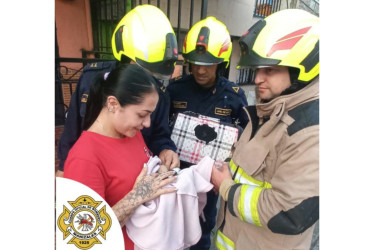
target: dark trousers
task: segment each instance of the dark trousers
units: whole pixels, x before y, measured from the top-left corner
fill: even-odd
[[[218,196],[212,190],[207,193],[207,203],[203,210],[204,215],[206,220],[204,223],[201,217],[200,218],[200,223],[202,231],[202,235],[198,243],[190,247],[190,250],[208,250],[210,249],[211,241],[210,239],[211,233],[216,223],[217,208],[217,204]]]

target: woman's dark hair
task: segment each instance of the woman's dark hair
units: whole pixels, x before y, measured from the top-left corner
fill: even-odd
[[[101,73],[94,77],[92,86],[91,86],[87,102],[86,113],[84,121],[84,130],[87,130],[94,122],[97,118],[105,104],[108,96],[115,96],[122,107],[131,104],[138,104],[142,102],[145,95],[153,92],[157,93],[156,80],[147,72],[138,65],[130,64],[124,65],[119,65],[105,77],[105,73]]]

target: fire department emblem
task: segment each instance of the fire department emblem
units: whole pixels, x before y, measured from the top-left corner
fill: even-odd
[[[67,201],[73,208],[71,211],[63,204],[63,211],[60,215],[57,221],[58,227],[63,233],[63,237],[64,241],[69,235],[72,235],[72,239],[66,244],[75,244],[80,249],[89,249],[95,244],[102,244],[98,236],[100,235],[105,241],[107,232],[110,228],[112,223],[109,215],[106,211],[106,207],[104,206],[98,211],[98,206],[103,202],[99,201],[95,201],[91,196],[83,195],[78,198],[74,201]]]

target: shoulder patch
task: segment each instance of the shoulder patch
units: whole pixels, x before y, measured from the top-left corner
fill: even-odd
[[[101,61],[97,62],[93,62],[88,64],[84,67],[83,71],[101,71],[99,70],[112,71],[116,66],[116,61]]]
[[[315,125],[319,125],[319,99],[313,101],[305,103],[289,111],[288,114],[296,121],[290,125],[287,129],[289,135],[291,136],[297,132],[305,128]]]
[[[182,81],[181,81],[183,77],[182,76],[178,76],[174,78],[173,78],[168,81],[168,83],[167,87],[169,87],[169,86],[174,84],[177,83],[184,82]]]
[[[83,94],[81,100],[81,102],[86,103],[88,98],[88,94]]]
[[[241,87],[234,83],[228,80],[227,80],[223,82],[223,85],[226,90],[230,92],[234,93],[238,95],[242,95],[244,92],[244,91]]]
[[[165,93],[166,87],[164,86],[160,86],[160,90]]]

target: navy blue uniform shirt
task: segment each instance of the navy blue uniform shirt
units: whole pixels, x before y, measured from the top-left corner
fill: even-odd
[[[248,105],[245,93],[239,86],[223,77],[217,77],[215,86],[208,88],[204,88],[197,84],[192,75],[188,75],[181,78],[170,80],[169,84],[167,87],[171,101],[171,106],[170,113],[171,115],[187,111],[191,111],[203,115],[216,118],[223,122],[230,123],[234,123],[239,125],[244,129],[248,122],[248,116],[243,108]],[[198,243],[190,248],[193,249],[209,249],[210,245],[210,238],[211,232],[215,225],[217,210],[216,204],[219,197],[213,191],[207,192],[207,202],[203,211],[206,221],[200,220],[202,231],[202,236]],[[192,163],[181,161],[181,168],[189,167]]]
[[[210,88],[204,88],[196,83],[192,75],[188,75],[181,78],[171,79],[167,88],[171,101],[171,106],[170,113],[171,115],[186,111],[190,111],[204,115],[220,119],[220,121],[228,123],[235,123],[239,125],[244,129],[248,122],[248,116],[242,107],[249,106],[248,105],[244,90],[242,89],[236,84],[223,77],[218,77],[215,85]]]
[[[59,170],[63,171],[65,161],[71,148],[78,139],[83,130],[83,123],[86,110],[86,104],[89,92],[94,76],[103,72],[109,72],[115,68],[118,62],[114,61],[106,61],[102,62],[92,63],[85,66],[82,74],[79,79],[76,89],[71,98],[64,127],[64,131],[59,140],[58,149],[58,156],[60,160]],[[157,80],[158,85],[159,100],[155,110],[151,115],[151,125],[149,128],[145,128],[141,131],[147,146],[153,152],[151,153],[158,155],[163,149],[170,149],[176,152],[176,147],[174,143],[170,138],[171,131],[168,124],[169,117],[170,101],[164,86]]]

